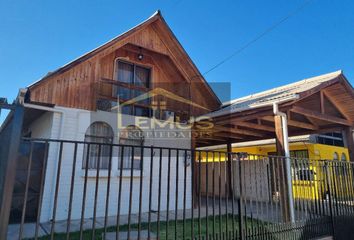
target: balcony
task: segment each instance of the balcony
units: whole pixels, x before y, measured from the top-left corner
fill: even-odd
[[[114,112],[118,112],[119,107],[121,113],[129,115],[150,117],[154,117],[157,119],[164,120],[173,118],[173,121],[183,122],[187,122],[190,115],[186,109],[188,109],[182,104],[171,99],[167,96],[150,92],[152,89],[134,85],[111,79],[102,78],[95,88],[96,90],[96,109],[101,111]]]

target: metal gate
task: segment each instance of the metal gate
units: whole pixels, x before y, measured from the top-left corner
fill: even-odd
[[[13,192],[9,224],[21,223],[22,214],[24,211],[24,222],[37,222],[39,206],[44,174],[45,172],[45,166],[46,148],[44,143],[36,143],[32,144],[27,141],[21,141],[19,149],[19,154],[17,160],[16,177]],[[25,198],[27,202],[23,202]]]
[[[15,181],[16,172],[17,164],[17,159],[19,148],[21,136],[22,126],[24,114],[24,108],[20,103],[8,104],[6,99],[0,99],[0,115],[2,110],[6,109],[11,111],[2,125],[0,131],[0,239],[6,239],[8,225],[13,194],[13,189]]]

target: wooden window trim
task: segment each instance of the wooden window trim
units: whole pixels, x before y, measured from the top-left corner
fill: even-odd
[[[150,71],[149,78],[149,85],[147,88],[139,87],[148,90],[153,89],[153,80],[152,82],[153,76],[154,66],[152,65],[139,62],[128,59],[122,57],[118,57],[114,59],[114,66],[113,75],[112,77],[113,81],[117,81],[116,82],[125,84],[125,83],[118,80],[117,78],[118,70],[117,65],[118,67],[118,62],[120,62],[132,65],[134,66],[134,74],[135,72],[135,67],[138,66],[149,70]],[[140,86],[136,86],[134,87],[138,87]]]
[[[153,70],[154,70],[153,66],[147,64],[143,64],[139,62],[128,60],[124,58],[118,57],[119,58],[115,58],[114,63],[113,80],[105,79],[104,80],[104,81],[109,82],[115,85],[124,87],[125,88],[132,90],[136,90],[144,92],[148,92],[152,89],[153,81],[152,82],[153,76]],[[119,62],[132,65],[134,70],[133,71],[133,83],[129,84],[118,80],[118,66]],[[135,79],[136,67],[140,67],[149,70],[149,76],[148,87],[144,87],[138,86],[135,85]],[[149,118],[152,114],[151,110],[151,106],[147,106],[142,104],[132,104],[129,106],[132,106],[131,111],[131,115],[135,116],[134,112],[135,110],[135,106],[146,108],[150,111]],[[122,99],[122,102],[120,99],[120,103],[127,101],[128,100]]]
[[[114,80],[106,78],[102,78],[102,82],[104,83],[120,86],[130,89],[134,90],[138,90],[142,91],[147,92],[151,89],[149,88],[147,88],[133,85],[129,84],[116,80]]]

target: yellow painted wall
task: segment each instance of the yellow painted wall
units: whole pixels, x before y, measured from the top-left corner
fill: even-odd
[[[315,172],[314,181],[302,180],[293,180],[293,195],[295,198],[308,199],[318,199],[325,196],[326,182],[324,173],[319,163],[320,162],[312,161],[310,168]],[[335,151],[338,155],[340,161],[343,153],[345,155],[348,162],[349,160],[349,154],[347,148],[314,143],[297,142],[299,143],[290,143],[290,151],[299,150],[308,150],[309,160],[333,160]],[[248,160],[260,159],[256,156],[252,156],[252,154],[262,156],[266,156],[270,153],[276,152],[275,144],[271,145],[267,145],[244,147],[234,147],[231,152],[244,152],[250,154]],[[212,162],[214,157],[214,162],[225,161],[227,158],[226,148],[216,149],[214,153],[208,152],[208,158],[206,152],[202,152],[200,160],[202,162]],[[342,197],[340,193],[346,191],[342,191],[340,186],[335,186],[338,191],[337,196],[338,198]],[[341,176],[336,176],[337,183],[341,181],[343,177]],[[199,154],[197,154],[197,160],[199,160]],[[351,174],[345,178],[351,178]],[[329,174],[331,178],[335,177],[331,174]]]
[[[290,143],[290,150],[307,150],[309,155],[309,159],[317,160],[321,159],[323,160],[327,159],[328,160],[332,160],[335,152],[337,152],[340,159],[343,153],[346,155],[346,159],[349,160],[348,148],[326,145],[322,144],[306,143]],[[267,155],[271,152],[276,152],[276,148],[275,145],[266,145],[262,146],[257,146],[243,147],[233,148],[233,152],[246,152],[250,154]]]
[[[295,198],[308,199],[319,199],[325,195],[324,189],[325,189],[324,185],[325,183],[323,180],[324,176],[321,168],[316,167],[316,164],[311,167],[316,173],[314,181],[307,181],[293,180],[293,195]],[[308,150],[309,160],[333,160],[334,156],[334,153],[337,153],[340,161],[343,153],[345,155],[348,162],[349,160],[349,154],[347,148],[328,145],[321,144],[307,143],[290,143],[290,150]],[[276,148],[275,145],[268,145],[266,146],[257,146],[237,148],[233,148],[233,152],[246,152],[250,154],[255,154],[266,155],[271,152],[276,152]],[[341,190],[341,186],[335,186],[338,190],[337,197],[343,197],[338,193],[345,192]],[[337,181],[340,181],[341,176],[336,176]]]
[[[340,161],[343,153],[344,153],[346,157],[347,161],[349,161],[349,153],[347,148],[321,144],[313,143],[307,143],[301,142],[303,143],[290,143],[290,151],[299,150],[308,150],[309,159],[314,160],[333,160],[334,153],[337,152]],[[267,156],[269,153],[276,152],[276,148],[274,144],[272,145],[251,146],[247,147],[236,147],[232,148],[232,152],[245,152],[251,155],[258,155]],[[207,161],[212,163],[214,155],[214,162],[222,161],[226,161],[224,160],[227,159],[227,154],[222,152],[226,152],[226,149],[222,148],[220,149],[216,149],[214,153],[210,152],[208,154],[208,160],[206,157],[206,152],[202,151],[201,153],[201,157],[200,161],[203,162]],[[197,162],[199,159],[199,155],[197,152],[196,156]],[[249,155],[249,159],[253,159],[253,157]]]
[[[347,161],[349,161],[349,153],[347,148],[341,147],[332,146],[321,144],[314,144],[314,150],[313,155],[309,158],[319,160],[319,159],[324,160],[332,160],[335,152],[338,154],[340,160],[343,153],[347,156],[346,157]]]
[[[272,152],[276,152],[276,148],[275,145],[264,145],[260,146],[256,146],[233,148],[233,152],[246,152],[250,154],[268,155],[268,153]],[[292,143],[290,145],[290,150],[309,150],[309,155],[312,150],[313,152],[313,144],[308,144],[300,143],[302,144],[294,143],[296,144]]]

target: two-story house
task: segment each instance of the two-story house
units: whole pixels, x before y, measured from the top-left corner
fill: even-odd
[[[48,149],[48,160],[46,164],[38,163],[45,170],[43,175],[36,173],[36,183],[44,180],[43,199],[39,199],[39,187],[32,188],[32,205],[27,206],[27,216],[36,219],[38,201],[42,201],[40,221],[47,222],[52,219],[54,207],[56,220],[67,219],[69,209],[68,205],[72,177],[74,182],[71,219],[79,219],[85,207],[85,219],[93,216],[93,209],[97,209],[96,216],[101,218],[105,213],[105,201],[107,180],[110,175],[110,201],[117,203],[118,192],[123,192],[121,204],[121,214],[128,214],[129,202],[129,183],[133,183],[133,199],[138,199],[140,184],[143,183],[143,191],[147,191],[152,180],[153,209],[166,210],[166,183],[171,182],[171,193],[175,192],[175,174],[173,170],[167,181],[167,163],[164,158],[161,167],[155,162],[154,171],[150,171],[150,162],[147,160],[142,163],[142,159],[153,154],[158,162],[159,152],[141,154],[138,145],[150,146],[184,148],[191,148],[191,130],[186,127],[180,128],[170,126],[186,125],[191,117],[196,117],[219,108],[221,103],[174,35],[158,11],[147,20],[126,32],[58,69],[49,73],[41,79],[26,88],[24,132],[24,136],[33,138],[60,139],[88,142],[123,144],[138,146],[133,150],[126,148],[123,154],[118,147],[114,147],[111,153],[109,148],[91,144],[79,144],[75,150],[75,163],[73,159],[73,145],[51,143]],[[184,161],[187,166],[186,176],[179,178],[191,178],[190,154]],[[108,210],[108,215],[117,215],[117,204],[111,204]],[[158,207],[158,182],[162,182],[161,192],[163,201]],[[187,196],[187,208],[191,207],[191,187],[188,183]],[[138,201],[133,201],[131,208],[133,214],[139,210]],[[98,206],[94,207],[94,199],[96,188],[98,188],[97,198]],[[143,212],[148,210],[148,201],[143,201]],[[100,182],[96,186],[97,168],[99,168]],[[87,190],[86,203],[83,199],[84,186]],[[120,171],[123,175],[121,189],[119,187]],[[179,164],[180,172],[184,173],[184,164]],[[179,199],[179,208],[182,208],[183,199]],[[60,149],[62,161],[58,163]],[[171,207],[176,199],[171,197]],[[172,153],[172,159],[176,158],[176,153]],[[110,153],[112,161],[110,167],[109,158]],[[184,184],[179,184],[181,192]],[[23,152],[29,151],[24,146]],[[177,164],[172,160],[172,167]],[[163,159],[167,153],[163,152]],[[131,166],[133,171],[131,180]],[[58,181],[58,167],[60,169]]]

